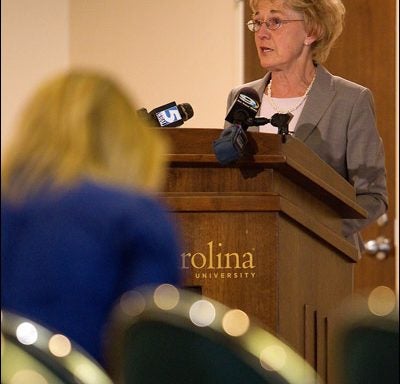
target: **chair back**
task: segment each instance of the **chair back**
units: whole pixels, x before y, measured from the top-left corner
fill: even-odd
[[[168,285],[163,285],[125,293],[114,311],[110,323],[105,352],[109,373],[115,382],[128,384],[133,383],[147,384],[164,383],[184,384],[224,383],[237,384],[250,383],[259,384],[318,383],[319,380],[314,370],[286,344],[251,320],[243,311],[229,308],[215,301],[195,293]]]
[[[342,375],[341,380],[343,384],[362,384],[366,383],[373,384],[399,384],[399,324],[398,319],[391,317],[380,317],[371,315],[349,324],[343,328],[339,341],[340,348],[338,353],[339,359],[338,367]]]
[[[45,327],[25,317],[7,311],[1,310],[1,367],[1,384],[27,383],[76,384],[112,384],[111,380],[99,364],[75,344],[70,341],[67,337],[61,334],[54,333]]]

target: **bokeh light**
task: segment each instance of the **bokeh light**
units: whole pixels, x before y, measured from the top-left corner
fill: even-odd
[[[227,312],[224,316],[222,322],[222,326],[226,333],[232,336],[236,337],[241,336],[246,333],[248,329],[250,324],[250,320],[247,314],[241,310],[237,309],[234,309]]]
[[[136,316],[143,312],[145,308],[145,300],[142,294],[136,291],[132,290],[126,292],[121,296],[119,304],[120,308],[122,312],[129,316]]]
[[[29,345],[33,344],[37,341],[38,335],[37,329],[36,328],[32,323],[28,322],[24,322],[20,324],[19,324],[16,330],[16,336],[19,341],[20,342],[25,345]]]
[[[178,303],[180,299],[180,295],[178,289],[172,285],[168,284],[162,284],[155,289],[154,294],[154,302],[160,309],[165,310],[170,310],[174,308]]]
[[[206,300],[199,300],[191,305],[189,312],[189,316],[192,322],[197,326],[201,327],[205,327],[211,325],[215,319],[216,315],[216,311],[214,305],[210,301]]]
[[[283,347],[277,344],[273,344],[266,347],[260,354],[260,363],[264,369],[274,371],[278,371],[282,369],[285,365],[287,360],[287,356],[286,352]]]
[[[374,289],[370,292],[368,299],[368,308],[374,315],[379,316],[385,316],[390,314],[395,309],[396,303],[396,298],[395,294],[391,288],[384,286],[379,286]]]
[[[60,334],[54,334],[50,339],[48,345],[49,351],[54,355],[58,357],[63,357],[67,356],[71,352],[71,348],[72,348],[70,340],[65,336]]]
[[[36,371],[27,369],[25,370],[20,370],[15,373],[9,380],[7,383],[10,384],[51,384],[39,373]]]

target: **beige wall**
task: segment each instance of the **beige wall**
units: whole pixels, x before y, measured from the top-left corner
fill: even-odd
[[[110,72],[123,83],[134,97],[138,107],[145,107],[149,110],[171,101],[190,103],[194,107],[195,116],[185,123],[184,127],[222,127],[224,118],[228,91],[234,86],[242,82],[241,30],[243,23],[240,18],[243,2],[239,0],[156,0],[150,1],[122,0],[1,0],[2,22],[2,139],[7,137],[24,103],[35,87],[47,77],[70,66],[86,66],[99,68]]]
[[[34,88],[45,78],[51,74],[67,67],[69,62],[68,43],[68,0],[1,0],[1,116],[2,146],[23,104]]]
[[[242,81],[241,68],[240,33],[243,23],[239,23],[236,15],[240,13],[241,2],[236,0],[167,0],[149,1],[127,0],[71,0],[70,55],[72,65],[86,65],[99,67],[117,74],[131,91],[139,107],[145,107],[149,110],[172,101],[179,103],[189,102],[195,111],[194,117],[185,123],[184,127],[222,127],[225,115],[227,93],[232,87]]]

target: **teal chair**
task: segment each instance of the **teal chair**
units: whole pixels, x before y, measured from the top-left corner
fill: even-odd
[[[399,322],[397,317],[393,316],[382,317],[371,314],[370,315],[358,318],[345,325],[341,331],[338,341],[338,369],[341,375],[340,380],[342,384],[399,384]]]
[[[1,384],[23,383],[30,384],[36,383],[61,384],[112,384],[111,380],[102,368],[87,354],[63,335],[54,333],[43,326],[24,317],[2,310],[1,315]]]
[[[109,327],[105,353],[110,375],[116,383],[133,384],[158,384],[162,383],[187,384],[241,384],[245,383],[264,384],[297,384],[320,383],[314,370],[287,345],[269,332],[252,322],[244,312],[228,308],[220,303],[191,292],[168,285],[163,285],[155,288],[150,288],[129,292],[123,295],[112,316]]]

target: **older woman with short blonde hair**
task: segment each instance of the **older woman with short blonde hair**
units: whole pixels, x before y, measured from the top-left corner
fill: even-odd
[[[267,72],[263,78],[234,88],[228,96],[228,110],[233,103],[243,87],[253,88],[260,98],[261,106],[257,116],[265,117],[269,119],[276,113],[287,114],[289,119],[287,131],[314,151],[350,183],[354,186],[358,203],[368,212],[368,219],[347,219],[343,221],[343,235],[363,250],[363,244],[358,232],[387,210],[388,199],[387,195],[385,161],[383,144],[376,126],[373,97],[371,91],[365,87],[330,73],[323,65],[343,28],[345,9],[341,0],[248,0],[253,14],[246,27],[254,34],[254,39],[261,67]],[[249,130],[277,134],[277,127],[267,124],[260,127],[250,127]]]

